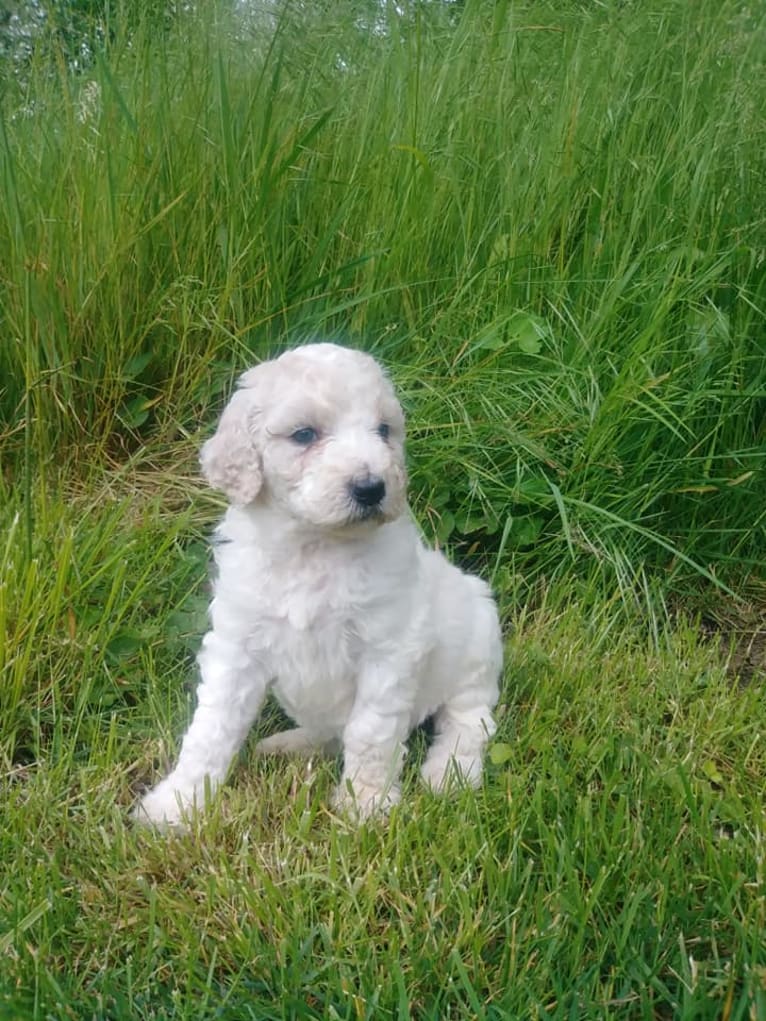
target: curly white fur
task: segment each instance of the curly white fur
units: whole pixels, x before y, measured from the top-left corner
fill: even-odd
[[[218,571],[210,610],[211,624],[198,658],[201,675],[197,707],[174,771],[143,798],[133,813],[140,822],[176,826],[219,785],[271,690],[298,727],[259,742],[260,752],[306,752],[341,743],[344,769],[335,802],[363,817],[397,802],[405,742],[411,731],[428,716],[435,715],[435,735],[422,769],[423,780],[436,790],[456,778],[476,786],[481,780],[483,751],[495,728],[491,712],[497,700],[502,648],[497,611],[485,582],[460,572],[439,553],[425,548],[407,511],[403,415],[390,382],[372,356],[330,344],[310,344],[246,371],[200,459],[209,484],[223,490],[232,502],[216,533],[215,555]]]

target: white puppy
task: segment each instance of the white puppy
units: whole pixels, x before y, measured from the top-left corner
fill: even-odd
[[[455,777],[475,786],[481,781],[483,749],[495,729],[491,711],[497,700],[502,651],[498,614],[486,583],[451,566],[442,555],[423,546],[407,507],[403,414],[390,382],[372,356],[326,343],[302,346],[244,373],[215,433],[201,450],[201,466],[208,481],[227,495],[232,503],[217,531],[215,553],[218,570],[210,611],[211,628],[201,644],[198,705],[173,772],[141,800],[133,815],[145,823],[176,825],[222,781],[270,691],[299,726],[259,742],[260,752],[309,752],[341,743],[344,769],[335,802],[364,817],[397,801],[406,738],[425,717],[435,714],[435,736],[422,769],[423,780],[441,790]]]

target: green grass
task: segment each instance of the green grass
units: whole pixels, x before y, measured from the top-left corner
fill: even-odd
[[[201,562],[195,521],[161,512],[154,499],[134,493],[103,512],[95,535],[79,502],[51,505],[46,547],[30,566],[4,564],[24,602],[4,607],[14,650],[6,675],[22,691],[2,708],[6,736],[15,718],[15,754],[2,773],[0,842],[4,1008],[9,1016],[134,1018],[407,1017],[761,1017],[766,1007],[764,820],[763,694],[760,686],[733,687],[714,648],[703,647],[695,630],[682,625],[658,647],[632,630],[616,629],[610,612],[584,615],[575,605],[543,599],[533,614],[505,602],[508,673],[494,758],[485,788],[444,802],[420,791],[412,774],[403,804],[386,825],[355,830],[327,809],[335,764],[264,763],[245,752],[214,811],[188,837],[160,837],[131,829],[126,814],[138,786],[166,764],[190,704],[191,647],[202,623]]]
[[[470,5],[459,18],[439,3],[388,16],[386,33],[361,29],[346,7],[315,21],[290,3],[238,35],[223,14],[204,24],[188,16],[162,34],[153,23],[119,32],[86,80],[35,66],[24,96],[6,88],[0,151],[0,291],[4,430],[38,462],[90,443],[95,459],[113,444],[174,436],[207,420],[241,365],[299,335],[340,333],[410,370],[415,430],[433,422],[439,441],[414,445],[416,486],[442,510],[441,537],[469,533],[486,546],[507,527],[505,550],[522,550],[526,564],[547,572],[564,557],[626,591],[643,583],[642,565],[670,567],[679,582],[705,571],[747,573],[759,564],[766,521],[753,502],[762,485],[766,395],[762,199],[766,162],[761,110],[764,24],[757,11],[710,2],[703,9],[669,1],[640,12],[577,4]],[[98,86],[100,105],[86,98]]]
[[[766,432],[765,18],[759,6],[722,2],[415,4],[386,10],[361,2],[340,5],[281,4],[271,16],[239,23],[216,4],[165,23],[113,7],[106,46],[84,72],[73,72],[51,38],[0,96],[0,886],[0,1018],[766,1018],[765,723],[762,658],[752,658],[752,684],[738,684],[698,617],[763,616]],[[500,725],[484,789],[441,802],[418,790],[413,769],[405,799],[388,824],[355,830],[328,809],[336,763],[261,763],[246,749],[213,813],[186,838],[134,832],[126,814],[139,789],[169,764],[193,702],[194,654],[205,626],[207,535],[220,506],[196,477],[196,452],[238,370],[306,335],[338,336],[372,350],[387,362],[408,408],[413,506],[427,537],[493,581],[509,636]],[[101,99],[82,117],[96,82]]]

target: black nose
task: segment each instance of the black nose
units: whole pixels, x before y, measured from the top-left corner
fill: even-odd
[[[375,507],[381,503],[385,495],[385,484],[382,478],[375,476],[369,476],[365,478],[357,480],[351,483],[350,488],[351,495],[354,501],[359,505],[366,508],[371,508]]]

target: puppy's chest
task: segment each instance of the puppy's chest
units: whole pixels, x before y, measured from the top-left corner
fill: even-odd
[[[238,591],[232,591],[231,579],[226,579],[224,586],[229,597],[233,597],[255,653],[267,656],[282,669],[288,663],[295,673],[343,673],[358,656],[360,643],[369,637],[367,624],[375,617],[369,613],[372,587],[365,569],[339,569],[335,564],[320,565],[298,562],[277,566],[255,564],[251,575]]]
[[[276,628],[283,627],[292,633],[315,633],[347,627],[350,621],[358,619],[370,599],[371,587],[367,572],[363,569],[339,568],[331,563],[321,567],[299,564],[261,576],[263,597],[259,613]]]
[[[353,703],[363,642],[359,627],[359,600],[347,588],[333,584],[331,578],[316,577],[312,584],[300,584],[295,577],[282,585],[256,624],[255,642],[266,641],[278,699],[289,714],[300,724],[323,732],[346,718]]]

